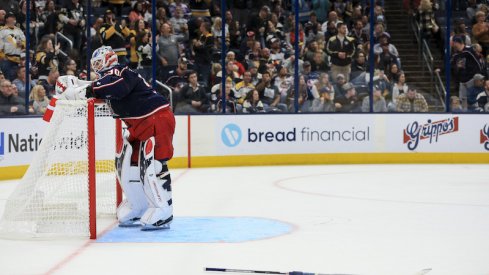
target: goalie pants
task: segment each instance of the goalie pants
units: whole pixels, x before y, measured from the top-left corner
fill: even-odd
[[[137,163],[139,150],[140,141],[144,141],[154,136],[155,138],[155,142],[154,159],[162,161],[166,161],[171,159],[173,155],[173,148],[172,141],[175,129],[175,118],[172,111],[169,107],[165,107],[145,117],[136,119],[123,119],[123,120],[127,126],[130,133],[130,137],[129,141],[132,145],[133,151],[131,158],[131,163]]]

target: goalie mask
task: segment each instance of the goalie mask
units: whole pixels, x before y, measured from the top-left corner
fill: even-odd
[[[118,64],[118,58],[116,54],[110,46],[102,46],[94,51],[92,55],[92,57],[90,61],[92,69],[97,73],[98,73],[103,70],[107,69]]]

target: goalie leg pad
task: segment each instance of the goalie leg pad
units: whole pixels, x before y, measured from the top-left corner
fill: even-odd
[[[125,196],[125,199],[117,209],[117,216],[121,226],[131,226],[138,223],[137,222],[148,207],[148,206],[142,183],[139,176],[139,168],[135,166],[131,166],[131,160],[132,148],[127,138],[127,133],[123,136],[123,142],[121,147],[117,149],[115,160],[116,166],[116,174]]]
[[[147,197],[149,206],[141,218],[141,222],[143,226],[143,230],[152,230],[168,228],[169,223],[173,220],[173,212],[171,186],[171,180],[166,163],[162,163],[154,159],[154,137],[151,138],[142,143],[140,147],[140,152],[139,163],[141,179],[144,184],[144,191]]]

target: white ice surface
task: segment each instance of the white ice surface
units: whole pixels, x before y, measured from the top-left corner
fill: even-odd
[[[218,274],[203,271],[203,267],[219,267],[289,272],[293,270],[323,273],[413,275],[426,268],[433,269],[426,275],[489,275],[489,165],[330,165],[326,166],[290,166],[196,169],[172,171],[174,180],[173,191],[176,216],[192,216],[261,217],[275,219],[293,224],[296,228],[289,234],[265,240],[239,243],[97,243],[82,239],[33,240],[0,240],[0,274],[167,274],[171,275]],[[15,187],[16,181],[2,181],[0,185],[0,214],[6,200]],[[100,220],[99,233],[114,226],[114,220]]]

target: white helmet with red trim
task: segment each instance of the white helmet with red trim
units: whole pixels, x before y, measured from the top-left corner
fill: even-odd
[[[103,70],[107,69],[114,66],[118,64],[118,58],[116,54],[110,46],[102,46],[94,51],[93,53],[90,61],[92,69],[97,73],[98,73]]]

